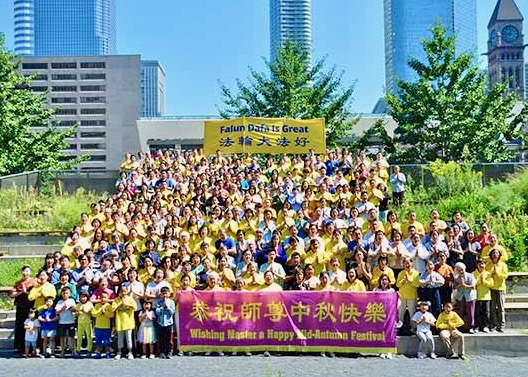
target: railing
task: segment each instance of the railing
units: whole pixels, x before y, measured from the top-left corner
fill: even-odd
[[[60,183],[64,191],[73,192],[78,188],[82,187],[89,191],[102,192],[110,192],[114,190],[115,182],[119,176],[119,170],[96,170],[92,171],[88,170],[83,171],[69,170],[67,171],[56,171],[56,184]],[[528,167],[528,162],[509,162],[505,163],[480,163],[473,166],[473,170],[482,172],[483,183],[486,184],[493,180],[503,180],[523,169]],[[0,177],[0,189],[7,189],[15,186],[21,190],[39,189],[41,180],[41,171],[32,171],[29,172]],[[433,183],[432,175],[428,169],[428,165],[400,165],[401,169],[407,176],[412,178],[415,184],[425,187]]]

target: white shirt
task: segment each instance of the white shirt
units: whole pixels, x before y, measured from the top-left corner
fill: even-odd
[[[421,320],[422,317],[425,317],[428,322],[434,323],[436,322],[436,318],[429,312],[422,313],[421,311],[418,311],[413,315],[412,320],[413,322],[417,322]],[[424,322],[422,322],[417,325],[417,332],[426,332],[430,331],[431,324]]]

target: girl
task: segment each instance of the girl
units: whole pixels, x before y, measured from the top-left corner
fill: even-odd
[[[434,326],[436,322],[436,318],[428,311],[430,302],[426,301],[422,301],[420,304],[420,310],[415,313],[412,318],[412,322],[417,326],[416,334],[420,340],[417,356],[420,359],[424,359],[426,355],[424,351],[424,347],[427,342],[430,348],[430,356],[432,359],[436,359],[434,339],[431,330],[431,326]]]
[[[147,356],[147,348],[149,348],[149,359],[155,359],[154,346],[156,342],[156,336],[154,324],[156,320],[156,316],[154,311],[152,309],[152,303],[149,301],[143,301],[143,310],[139,313],[139,317],[140,325],[137,334],[138,343],[142,344],[142,351],[143,353],[141,357],[144,360]]]
[[[118,337],[118,352],[115,357],[117,360],[121,358],[125,339],[126,339],[128,352],[127,359],[133,359],[134,357],[132,351],[132,332],[135,327],[134,313],[137,308],[135,300],[128,295],[127,287],[121,285],[118,292],[119,294],[118,298],[112,303],[112,309],[115,313],[115,326]]]

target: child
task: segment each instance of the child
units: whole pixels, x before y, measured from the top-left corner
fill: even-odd
[[[175,304],[173,300],[169,298],[170,290],[168,287],[161,287],[160,298],[157,302],[156,306],[157,328],[157,333],[158,337],[160,354],[159,357],[169,359],[172,357],[173,340],[173,328],[174,322],[173,318],[175,313]]]
[[[465,360],[464,351],[464,335],[456,329],[464,325],[464,322],[460,316],[453,310],[453,306],[451,302],[446,302],[444,305],[444,311],[439,316],[436,323],[436,327],[440,332],[440,336],[446,345],[448,350],[447,358],[457,359],[458,358]]]
[[[434,326],[436,319],[429,311],[430,301],[421,301],[419,309],[412,317],[412,321],[417,327],[417,331],[416,333],[420,340],[417,356],[420,359],[424,359],[426,355],[424,352],[424,345],[429,342],[430,350],[430,356],[432,359],[436,359],[434,339],[431,330],[431,326]]]
[[[494,282],[490,273],[486,269],[486,261],[482,259],[477,261],[477,267],[473,274],[475,278],[476,284],[477,297],[475,315],[475,319],[476,325],[475,332],[481,331],[487,333],[489,332],[490,322],[490,309],[491,293],[490,288],[493,288]]]
[[[80,355],[82,345],[83,337],[87,338],[86,339],[87,345],[87,357],[91,359],[91,354],[93,349],[92,340],[92,336],[93,332],[92,327],[92,316],[91,314],[94,307],[92,303],[89,301],[89,297],[87,291],[82,291],[79,295],[80,304],[79,302],[73,310],[77,318],[77,345],[74,357],[78,358]]]
[[[112,308],[115,313],[115,325],[118,337],[118,352],[115,357],[116,360],[120,360],[124,346],[124,342],[126,338],[128,353],[127,357],[129,360],[134,359],[132,351],[132,332],[135,328],[135,324],[134,313],[137,308],[135,300],[128,295],[127,286],[121,285],[118,290],[119,295],[112,304]]]
[[[38,319],[41,324],[41,335],[43,342],[44,355],[54,359],[55,347],[56,328],[58,317],[55,308],[53,308],[54,298],[50,296],[45,298],[45,302],[46,308],[40,312]]]
[[[61,353],[61,359],[65,356],[66,347],[73,346],[73,341],[75,334],[75,318],[72,309],[75,305],[75,301],[71,297],[71,292],[70,288],[66,286],[61,289],[61,300],[59,300],[55,308],[57,313],[59,316],[58,331],[60,339]]]
[[[107,292],[102,292],[100,296],[100,302],[96,304],[92,311],[92,315],[95,319],[95,325],[94,334],[95,332],[96,359],[101,359],[101,353],[104,349],[106,359],[110,359],[111,331],[111,320],[114,316],[114,313],[112,309],[112,305],[109,301],[109,296]]]
[[[143,301],[143,310],[139,314],[138,318],[141,323],[138,330],[137,337],[139,343],[142,344],[142,350],[143,354],[140,358],[145,359],[147,355],[147,344],[149,347],[149,358],[154,360],[155,356],[154,351],[154,346],[156,342],[156,335],[154,325],[156,318],[155,312],[152,309],[152,303],[149,301]]]
[[[25,335],[25,353],[24,357],[29,359],[30,355],[30,348],[33,352],[36,356],[39,356],[39,351],[37,347],[38,329],[41,326],[37,318],[36,320],[36,313],[35,309],[31,309],[27,318],[24,323]]]

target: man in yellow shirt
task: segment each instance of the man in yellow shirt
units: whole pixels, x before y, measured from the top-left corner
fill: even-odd
[[[446,302],[444,305],[444,310],[438,317],[436,323],[436,327],[440,332],[440,337],[446,345],[448,350],[447,358],[451,358],[455,359],[458,358],[465,359],[464,350],[464,336],[457,328],[463,326],[464,322],[457,313],[453,311],[453,307],[451,302]]]

